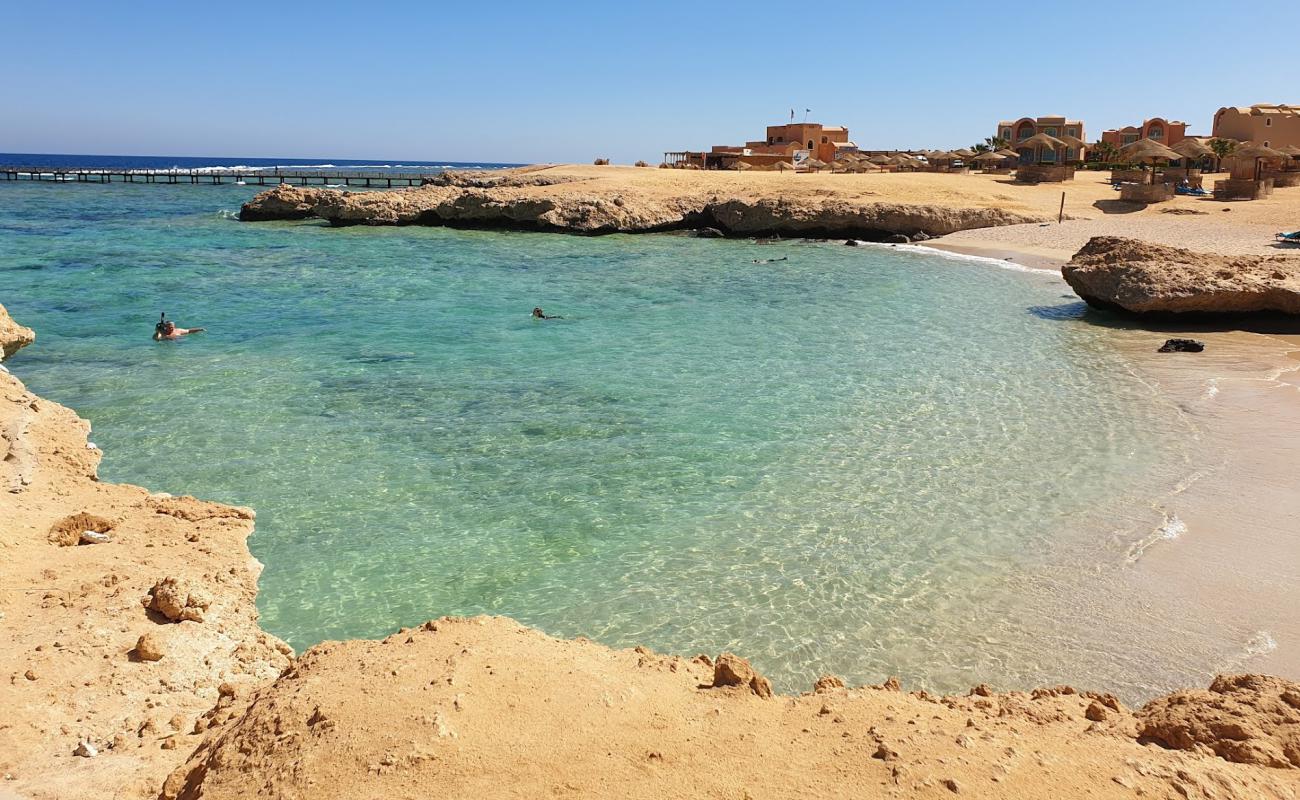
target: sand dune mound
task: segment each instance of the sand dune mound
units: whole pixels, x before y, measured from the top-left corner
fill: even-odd
[[[1099,236],[1091,238],[1062,269],[1062,274],[1077,294],[1091,305],[1141,314],[1276,312],[1300,315],[1300,258],[1292,256],[1218,255],[1159,245],[1121,237]]]
[[[1212,754],[1174,750],[1137,741],[1137,720],[1112,697],[1061,688],[1001,695],[983,686],[960,698],[901,692],[896,682],[854,689],[829,676],[818,681],[817,691],[796,697],[771,695],[762,676],[737,656],[684,658],[660,656],[646,649],[614,650],[582,640],[556,640],[505,618],[442,619],[377,641],[330,642],[310,649],[276,682],[258,692],[244,715],[217,729],[168,780],[162,796],[184,800],[265,797],[355,798],[482,797],[760,798],[910,796],[1059,797],[1063,786],[1091,797],[1290,797],[1300,785],[1300,772],[1226,761]]]

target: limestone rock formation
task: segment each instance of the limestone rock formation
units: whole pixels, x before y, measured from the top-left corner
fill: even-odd
[[[1213,314],[1255,312],[1278,312],[1300,315],[1300,258],[1289,256],[1228,256],[1196,252],[1119,237],[1094,237],[1061,269],[1065,279],[1080,297],[1093,306],[1139,314]]]
[[[185,621],[204,622],[204,613],[211,604],[211,598],[189,582],[172,577],[168,577],[156,583],[149,591],[146,607],[160,614],[170,621],[175,622]]]
[[[749,661],[729,653],[722,653],[714,663],[713,688],[738,686],[746,688],[759,697],[770,698],[773,694],[770,681],[753,669]]]
[[[250,221],[315,217],[337,225],[441,225],[473,228],[538,230],[581,234],[636,233],[683,229],[712,230],[731,236],[788,235],[879,239],[902,231],[922,239],[966,229],[1038,221],[1036,217],[997,208],[912,205],[796,192],[755,195],[747,192],[723,193],[698,189],[647,192],[613,181],[602,182],[533,174],[466,177],[448,173],[419,187],[382,191],[351,191],[281,186],[259,193],[241,208],[241,219]]]
[[[68,798],[156,797],[163,779],[201,740],[191,722],[218,701],[218,684],[252,688],[274,679],[289,662],[290,649],[258,627],[255,600],[258,565],[244,544],[252,529],[251,514],[189,497],[160,497],[140,487],[98,481],[99,450],[87,447],[88,424],[65,407],[30,393],[14,375],[0,371],[0,560],[4,586],[0,598],[0,744],[0,795],[45,800]],[[206,622],[162,626],[140,602],[160,574],[175,578],[173,598],[182,615],[196,611],[194,586],[210,593]],[[109,542],[79,547],[87,531],[108,534]],[[69,764],[78,749],[89,758]],[[172,723],[191,721],[184,733]]]
[[[332,190],[294,186],[287,184],[281,184],[274,189],[259,194],[254,202],[246,203],[241,207],[240,219],[246,221],[291,220],[305,219],[314,216],[314,207],[323,194]]]
[[[1206,750],[1230,761],[1271,767],[1300,769],[1300,684],[1274,677],[1258,675],[1220,675],[1207,690],[1184,690],[1150,702],[1137,713],[1140,736],[1168,747],[1186,750]]]
[[[9,315],[4,306],[0,304],[0,361],[9,357],[22,348],[34,342],[35,334],[33,330],[17,323]]]

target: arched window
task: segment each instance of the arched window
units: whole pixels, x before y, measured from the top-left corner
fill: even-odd
[[[1164,137],[1164,132],[1162,127],[1158,125],[1152,125],[1149,130],[1149,137],[1153,140],[1160,140]]]
[[[821,142],[824,143],[828,143],[828,137],[826,136],[822,136],[821,138]]]
[[[1018,127],[1016,138],[1020,140],[1028,139],[1034,135],[1034,127],[1032,123],[1027,122]]]
[[[814,141],[809,139],[808,144],[808,149],[810,150],[814,149]]]

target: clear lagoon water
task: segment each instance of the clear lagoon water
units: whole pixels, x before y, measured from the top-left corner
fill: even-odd
[[[791,692],[829,671],[863,683],[900,673],[910,685],[953,691],[984,680],[1010,689],[1065,680],[1146,692],[1153,662],[1204,670],[1204,653],[1169,655],[1140,637],[1123,644],[1098,632],[1127,611],[1107,605],[1109,577],[1123,560],[1113,537],[1190,469],[1186,420],[1135,373],[1114,341],[1124,333],[1091,323],[1059,278],[910,249],[793,241],[771,244],[658,235],[598,237],[421,229],[331,229],[319,223],[244,224],[231,217],[255,187],[0,184],[0,300],[40,337],[9,366],[34,389],[89,418],[105,455],[101,477],[256,507],[252,553],[265,564],[259,600],[265,627],[300,649],[325,639],[378,636],[444,614],[504,613],[554,634],[681,653],[741,652]],[[159,312],[210,332],[177,342],[155,344],[149,336]],[[564,320],[531,320],[534,304]]]

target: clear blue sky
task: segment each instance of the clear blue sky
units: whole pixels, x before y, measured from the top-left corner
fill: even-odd
[[[1084,119],[1089,137],[1150,115],[1182,119],[1206,134],[1218,106],[1300,101],[1300,42],[1281,16],[1271,23],[1254,10],[1221,2],[960,3],[628,2],[240,2],[105,2],[101,0],[5,0],[0,18],[0,152],[21,152],[521,161],[658,160],[662,152],[759,138],[764,128],[811,107],[810,120],[848,125],[853,139],[864,148],[963,147],[992,134],[997,119],[1057,112]]]

